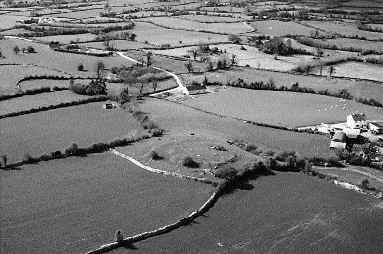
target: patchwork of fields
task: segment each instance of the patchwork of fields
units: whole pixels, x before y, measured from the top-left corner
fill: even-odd
[[[291,128],[333,122],[345,122],[348,115],[357,112],[366,113],[367,119],[383,121],[383,108],[371,99],[383,104],[382,56],[369,54],[368,50],[382,51],[383,33],[360,30],[380,27],[383,20],[377,13],[377,0],[344,1],[337,7],[324,1],[215,1],[112,0],[95,2],[76,0],[58,1],[0,1],[0,115],[93,98],[89,94],[101,94],[114,101],[93,102],[8,117],[0,119],[0,253],[84,253],[114,241],[115,232],[120,229],[126,238],[178,222],[186,225],[160,235],[119,248],[110,253],[283,253],[323,254],[360,253],[380,254],[383,247],[383,201],[368,195],[363,195],[310,176],[311,169],[337,176],[339,180],[357,184],[366,179],[379,190],[383,188],[383,173],[365,166],[352,166],[343,161],[344,167],[330,168],[343,158],[329,148],[331,135],[284,130],[275,126]],[[376,106],[369,106],[349,100],[315,94],[235,88],[228,85],[261,81],[280,88],[296,86],[334,93],[348,94]],[[363,150],[368,156],[342,153],[358,163],[367,163],[369,157],[376,160],[383,157],[374,153],[373,143],[353,146],[356,153]],[[295,36],[344,49],[336,50],[300,44]],[[89,154],[80,156],[73,145],[97,148],[106,144],[116,146],[114,150],[85,149]],[[221,82],[193,96],[191,84]],[[24,95],[24,91],[48,87],[56,91]],[[216,192],[191,222],[186,217],[201,207]],[[79,52],[57,52],[55,47],[65,51],[69,48],[80,48]],[[90,56],[91,48],[109,55]],[[168,176],[169,171],[182,178],[195,177],[192,181]],[[124,146],[119,142],[124,138],[136,141]],[[271,127],[258,126],[248,121],[276,125]],[[313,160],[322,162],[324,167],[310,166]],[[153,173],[149,167],[165,171],[165,175]],[[375,64],[361,62],[372,57],[376,58]],[[32,80],[18,82],[27,76],[39,76]],[[33,160],[43,155],[50,161]],[[68,157],[55,156],[60,152],[72,155]],[[317,39],[330,34],[332,39]],[[21,166],[9,165],[17,162],[24,162]],[[287,173],[273,170],[301,171]],[[124,31],[121,25],[132,25]],[[57,87],[71,88],[61,91]],[[12,37],[21,34],[26,38]]]

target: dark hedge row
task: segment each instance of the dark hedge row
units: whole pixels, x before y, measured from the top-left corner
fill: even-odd
[[[68,90],[68,88],[64,87],[59,87],[55,86],[52,88],[48,87],[44,87],[35,89],[25,90],[24,92],[20,92],[15,94],[5,95],[0,95],[0,101],[16,98],[21,97],[27,95],[32,95],[51,92],[57,91]]]
[[[96,97],[92,97],[87,99],[76,101],[62,103],[55,105],[45,106],[17,112],[9,113],[4,115],[0,115],[0,119],[10,117],[18,116],[28,114],[35,113],[43,111],[47,111],[53,109],[68,107],[72,106],[85,104],[94,102],[98,102],[105,101],[109,99],[107,96],[98,96]]]
[[[55,80],[62,80],[79,79],[84,79],[86,78],[79,77],[73,78],[75,77],[56,76],[50,75],[29,75],[31,76],[27,76],[19,80],[17,84],[20,84],[22,82],[32,80],[44,79]]]

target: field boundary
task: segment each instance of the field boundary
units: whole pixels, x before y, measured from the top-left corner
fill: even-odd
[[[195,177],[185,175],[171,172],[163,170],[153,168],[145,165],[140,162],[132,157],[131,157],[112,148],[108,150],[114,154],[130,161],[141,168],[151,172],[164,175],[171,176],[178,178],[197,181],[204,183],[209,184],[219,183],[216,181],[212,181],[205,178]]]
[[[163,234],[168,233],[181,227],[189,224],[193,221],[198,217],[202,215],[211,209],[218,200],[220,195],[220,190],[216,190],[210,197],[200,208],[195,211],[191,213],[186,217],[179,220],[178,222],[171,224],[165,226],[152,231],[146,232],[129,237],[123,239],[116,242],[105,244],[99,248],[85,253],[86,254],[97,254],[104,253],[111,250],[116,249],[120,247],[130,247],[133,243],[137,242],[153,237]]]

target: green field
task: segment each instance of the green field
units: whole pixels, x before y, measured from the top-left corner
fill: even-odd
[[[83,34],[67,35],[59,35],[51,36],[37,37],[34,39],[40,40],[46,42],[57,41],[63,44],[68,44],[72,41],[74,41],[76,42],[77,40],[81,42],[91,41],[95,39],[96,35],[88,33],[87,34]]]
[[[0,210],[2,215],[0,221],[0,233],[2,237],[0,249],[1,253],[84,253],[113,241],[113,236],[117,230],[122,230],[126,237],[147,231],[153,230],[168,224],[173,223],[186,216],[199,207],[208,199],[212,191],[209,185],[196,182],[169,177],[148,172],[120,157],[109,153],[104,153],[85,157],[75,157],[47,162],[36,165],[25,165],[20,170],[0,171],[1,190],[0,195],[2,204]]]
[[[227,197],[220,198],[217,203],[205,216],[197,219],[195,224],[151,239],[134,244],[136,248],[135,253],[164,253],[225,253],[229,254],[246,253],[324,254],[331,253],[364,253],[379,254],[383,248],[383,205],[382,201],[344,189],[331,183],[301,174],[287,173],[277,173],[277,175],[263,177],[251,182]],[[123,248],[110,252],[114,254],[127,253]]]
[[[89,77],[94,77],[95,75],[93,68],[98,61],[102,61],[107,69],[116,66],[120,67],[122,65],[128,66],[132,63],[118,56],[106,57],[100,57],[84,55],[59,52],[49,49],[48,45],[41,44],[15,39],[7,39],[1,41],[3,49],[3,54],[7,57],[3,59],[0,59],[0,63],[38,64],[40,66],[44,66],[51,69],[55,69],[74,76]],[[34,47],[37,53],[30,54],[24,53],[20,53],[16,56],[13,52],[13,46],[19,46],[19,48],[30,46]],[[85,71],[78,71],[77,66],[81,63],[85,66]]]
[[[275,20],[271,20],[269,21],[259,21],[251,22],[250,25],[254,27],[256,31],[261,33],[273,36],[281,36],[289,34],[298,35],[309,35],[312,29],[296,23],[294,22],[286,22]]]
[[[132,29],[133,33],[137,34],[136,41],[143,42],[147,41],[151,44],[159,45],[166,44],[170,44],[171,46],[190,45],[198,44],[202,42],[207,43],[220,42],[224,42],[228,40],[226,35],[213,34],[200,32],[193,32],[180,30],[168,29],[156,26],[152,24],[141,22],[135,22],[136,26]]]
[[[117,138],[137,136],[146,133],[134,118],[122,109],[114,109],[108,110],[102,109],[103,103],[91,103],[85,105],[75,106],[57,109],[20,116],[2,119],[0,120],[1,130],[1,141],[0,154],[7,154],[10,162],[21,161],[25,153],[29,153],[33,156],[37,156],[57,150],[63,150],[69,147],[74,143],[81,147],[85,147],[100,142],[109,142]]]
[[[379,33],[372,32],[360,30],[357,27],[354,23],[350,23],[337,21],[303,21],[302,24],[307,24],[316,28],[322,29],[328,32],[337,33],[348,36],[353,36],[357,35],[360,37],[365,37],[368,39],[374,39],[374,40],[383,38],[383,34]],[[312,30],[314,29],[312,28],[307,28]]]
[[[317,39],[310,39],[318,43],[328,45],[334,45],[338,47],[339,48],[352,48],[364,50],[370,50],[383,51],[383,42],[375,41],[367,41],[354,39],[344,38],[338,38],[334,39],[321,40]]]
[[[224,33],[230,33],[235,34],[249,32],[251,29],[244,25],[243,22],[233,23],[202,23],[189,20],[179,19],[171,17],[152,17],[148,18],[140,19],[143,21],[149,21],[162,26],[169,27],[176,29],[188,29],[196,31],[204,31]]]
[[[165,129],[165,134],[175,136],[187,136],[194,133],[196,137],[205,137],[209,139],[227,140],[242,139],[254,144],[265,150],[271,149],[276,150],[294,150],[305,156],[319,155],[322,156],[328,156],[332,154],[329,148],[330,139],[324,136],[286,131],[256,126],[239,121],[220,117],[205,113],[191,108],[184,105],[162,100],[154,99],[147,99],[141,106],[143,111],[150,113],[153,119],[161,128]]]
[[[383,82],[383,69],[381,65],[375,64],[364,63],[356,62],[345,62],[347,63],[343,63],[335,65],[334,66],[336,70],[333,76],[339,76],[355,78],[368,79]]]
[[[331,78],[324,76],[314,76],[298,75],[283,73],[266,71],[247,68],[232,68],[228,71],[217,71],[203,75],[192,75],[186,74],[182,76],[185,82],[189,84],[194,80],[198,82],[202,82],[205,76],[207,77],[209,82],[218,81],[226,84],[228,80],[232,82],[236,81],[238,78],[242,78],[247,83],[263,81],[263,82],[267,82],[271,79],[273,79],[277,87],[284,86],[291,87],[292,84],[298,82],[300,87],[306,87],[314,89],[316,91],[325,90],[327,89],[333,93],[342,89],[346,89],[353,95],[357,97],[367,98],[371,98],[383,103],[383,88],[381,84],[367,81],[361,81]],[[324,71],[323,75],[327,75],[327,71]]]
[[[4,115],[10,113],[22,111],[45,106],[56,105],[62,103],[82,100],[90,98],[89,96],[76,94],[71,91],[57,91],[55,92],[38,94],[34,95],[29,95],[21,97],[10,99],[11,100],[0,101],[0,115]]]
[[[312,94],[306,94],[290,92],[252,90],[237,88],[230,88],[223,91],[184,101],[185,104],[194,107],[207,111],[230,117],[235,117],[256,122],[288,127],[294,127],[312,125],[323,123],[346,121],[347,116],[357,111],[365,113],[370,120],[383,120],[383,109],[349,101],[340,103],[338,98]],[[347,104],[346,109],[341,108],[343,104]]]
[[[45,66],[37,66],[22,64],[18,65],[0,65],[0,71],[2,75],[0,75],[0,94],[11,94],[19,91],[17,85],[18,81],[27,76],[42,75],[58,76],[62,76],[69,77],[68,75],[64,73],[57,70],[53,70]],[[0,63],[2,62],[0,59]]]

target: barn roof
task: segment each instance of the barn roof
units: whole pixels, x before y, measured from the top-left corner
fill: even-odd
[[[375,126],[379,128],[383,128],[383,122],[370,122],[370,124]]]
[[[351,116],[352,117],[354,121],[365,121],[366,119],[366,118],[365,114],[361,113],[355,113],[351,114]]]
[[[342,131],[339,131],[335,133],[332,139],[332,141],[342,142],[346,142],[346,138],[347,138],[346,134]]]

